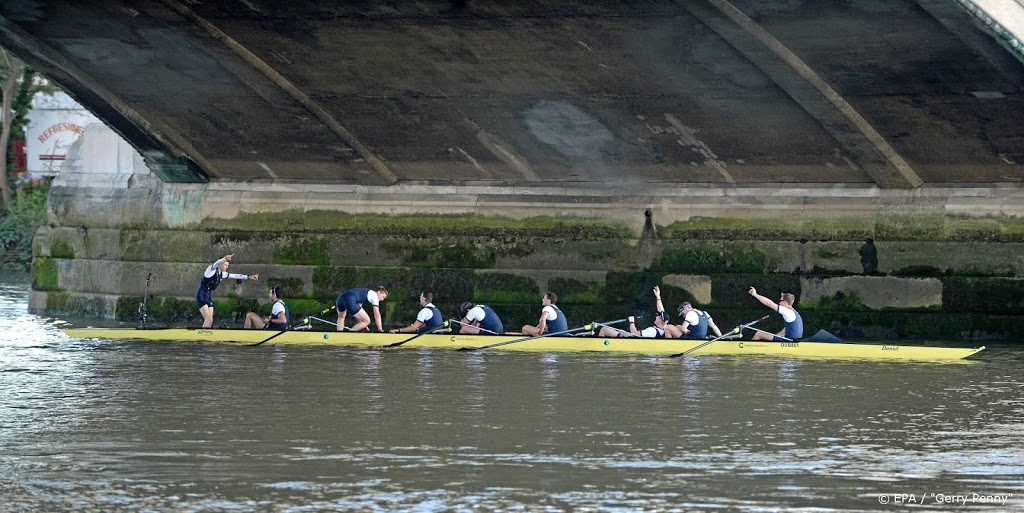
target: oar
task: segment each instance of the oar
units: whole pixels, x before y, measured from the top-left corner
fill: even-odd
[[[495,335],[500,335],[499,333],[480,327],[475,327],[480,331],[481,331],[489,333]],[[455,323],[464,326],[470,326],[472,325],[453,319],[452,318],[449,322]]]
[[[407,343],[423,335],[433,333],[449,326],[449,321],[447,320],[440,325],[430,330],[426,330],[415,335],[405,340],[387,345],[383,346],[385,348],[397,347]]]
[[[676,358],[684,356],[712,343],[730,336],[731,335],[741,332],[742,328],[747,327],[745,328],[757,329],[755,328],[751,328],[752,325],[757,323],[770,317],[770,313],[761,318],[736,327],[732,330],[720,336],[696,346],[690,349],[680,353],[670,355],[669,358]]]
[[[792,342],[793,340],[789,338],[762,330],[757,328],[752,328],[751,326],[751,330],[767,334],[768,335],[782,339],[782,341],[785,341]]]
[[[458,351],[475,351],[521,342],[552,336],[567,334],[582,331],[588,331],[592,329],[596,323],[591,323],[581,327],[559,332],[549,333],[533,336],[525,337],[508,341],[496,343],[474,348],[470,347],[459,348]],[[605,324],[615,324],[628,321],[628,317],[614,321],[611,321]],[[635,319],[643,318],[647,316],[636,316]]]
[[[309,323],[310,319],[311,318],[307,317],[300,322],[288,327],[286,330],[282,330],[259,342],[254,344],[250,344],[250,346],[259,346],[268,342],[281,335],[302,325]],[[318,315],[324,315],[336,308],[336,306],[332,306],[326,309],[325,309],[318,313]]]
[[[624,334],[626,336],[623,338],[636,337],[636,335],[629,331],[624,330],[611,326],[597,322],[592,323],[596,326],[607,327]]]

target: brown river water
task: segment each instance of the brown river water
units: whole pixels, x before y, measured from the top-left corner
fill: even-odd
[[[423,350],[356,350],[320,347],[241,347],[211,344],[72,340],[62,334],[59,321],[27,314],[28,280],[22,275],[0,276],[0,511],[420,511],[1024,511],[1024,344],[1001,342],[963,364],[903,363],[732,357],[664,358],[594,354],[473,353]]]

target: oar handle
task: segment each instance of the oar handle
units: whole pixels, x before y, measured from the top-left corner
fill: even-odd
[[[477,326],[476,328],[480,331],[481,331],[496,335],[499,335],[499,333],[487,329],[482,327]],[[458,324],[464,326],[470,326],[472,325],[453,319],[451,319],[447,322]]]
[[[585,326],[559,332],[552,332],[501,342],[473,348],[474,347],[466,347],[458,349],[458,351],[475,351],[517,343],[552,336],[562,335],[582,331],[592,330],[593,324],[586,324]]]
[[[311,316],[307,316],[301,321],[290,326],[286,330],[282,330],[259,342],[254,344],[250,344],[250,346],[258,346],[262,345],[279,336],[289,331],[293,330],[297,327],[302,325],[309,324]],[[323,315],[327,313],[336,308],[336,306],[332,306],[323,310],[318,313],[319,315]]]
[[[740,333],[744,327],[750,327],[758,322],[766,319],[772,315],[768,314],[763,317],[745,324],[738,325],[727,333],[689,349],[680,353],[670,355],[669,358],[678,358],[691,353],[712,343],[727,337],[731,334],[736,333]],[[750,329],[756,329],[755,327]]]
[[[385,348],[397,347],[407,343],[423,335],[433,333],[444,328],[446,328],[450,325],[448,320],[445,320],[442,324],[431,329],[418,333],[407,339],[402,341],[383,346]]]

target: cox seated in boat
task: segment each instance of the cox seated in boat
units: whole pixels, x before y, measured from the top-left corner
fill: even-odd
[[[629,332],[609,326],[603,326],[599,332],[599,336],[603,338],[622,338],[629,337],[652,338],[666,338],[666,327],[669,316],[665,311],[660,311],[655,314],[654,325],[640,330],[637,327],[634,315],[627,318],[629,325]]]
[[[290,313],[282,298],[282,291],[280,286],[274,286],[268,293],[271,304],[270,316],[261,316],[255,312],[247,312],[244,325],[244,329],[262,329],[278,331],[283,331],[287,330],[290,320]]]
[[[475,305],[471,302],[464,302],[460,307],[462,319],[459,324],[461,325],[459,333],[464,334],[479,334],[500,335],[504,334],[504,329],[503,324],[499,317],[493,309],[486,305]]]
[[[444,324],[442,312],[432,304],[433,296],[432,292],[424,291],[421,292],[419,302],[422,308],[418,313],[415,321],[408,326],[390,330],[390,333],[421,333],[433,331]]]
[[[538,325],[524,325],[521,330],[523,334],[533,337],[544,335],[559,333],[563,333],[569,330],[567,321],[565,316],[562,312],[555,304],[557,301],[557,296],[554,292],[548,291],[542,297],[542,304],[543,306]]]

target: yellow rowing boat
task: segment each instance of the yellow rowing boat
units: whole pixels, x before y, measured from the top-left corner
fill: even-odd
[[[705,344],[687,355],[751,355],[808,358],[843,358],[889,360],[957,360],[969,357],[985,349],[892,344],[835,342],[777,342],[722,340],[708,344],[701,340],[622,338],[603,338],[588,336],[556,336],[528,338],[510,335],[494,336],[454,334],[409,334],[300,331],[275,332],[233,329],[171,328],[136,329],[132,328],[71,328],[64,332],[72,338],[127,340],[214,342],[247,345],[258,344],[265,341],[267,345],[321,345],[378,348],[400,343],[402,348],[461,349],[489,346],[487,350],[546,352],[600,352],[662,355],[679,354]]]

